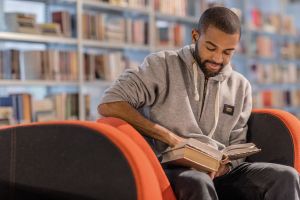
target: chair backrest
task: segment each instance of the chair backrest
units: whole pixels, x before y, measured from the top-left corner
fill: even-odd
[[[262,152],[248,157],[246,161],[253,162],[268,162],[281,164],[291,166],[295,168],[300,173],[300,122],[296,117],[289,113],[281,110],[271,109],[254,109],[252,113],[248,122],[248,127],[247,140],[250,142],[254,142],[258,147],[262,148]]]
[[[100,199],[107,200],[132,199],[145,200],[162,199],[158,181],[152,166],[142,150],[127,136],[123,134],[117,129],[109,125],[92,122],[69,121],[67,122],[55,122],[39,124],[23,125],[0,129],[0,199],[56,199],[89,200]]]
[[[96,121],[99,123],[109,124],[110,125],[117,128],[122,132],[128,136],[142,149],[149,159],[154,170],[159,181],[160,187],[162,194],[164,200],[174,200],[176,199],[174,193],[172,189],[169,181],[164,171],[161,166],[161,165],[153,151],[149,145],[146,141],[137,130],[134,129],[131,125],[126,122],[122,120],[117,118],[108,117],[106,118],[102,118]]]

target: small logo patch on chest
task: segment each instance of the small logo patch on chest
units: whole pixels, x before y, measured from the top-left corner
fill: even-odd
[[[229,105],[225,104],[224,103],[223,113],[227,114],[232,116],[234,112],[234,106]]]

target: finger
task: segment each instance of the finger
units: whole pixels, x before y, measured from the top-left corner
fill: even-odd
[[[224,160],[219,161],[221,162],[220,163],[221,165],[225,165],[231,162],[228,158]]]
[[[209,173],[210,178],[213,179],[214,179],[214,178],[216,174],[216,172],[213,172]]]

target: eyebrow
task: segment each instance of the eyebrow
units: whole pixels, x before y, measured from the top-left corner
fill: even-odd
[[[212,45],[213,47],[217,47],[218,46],[213,43],[209,41],[206,41],[206,43]],[[224,49],[224,51],[232,51],[236,49],[234,48],[227,48],[229,49]]]

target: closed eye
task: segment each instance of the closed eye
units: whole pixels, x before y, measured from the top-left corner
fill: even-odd
[[[217,48],[212,48],[207,46],[207,48],[206,46],[207,50],[211,51],[215,51],[216,49]]]
[[[225,51],[224,54],[226,55],[230,55],[231,53],[232,52]]]
[[[234,50],[230,50],[229,52],[228,50],[223,52],[224,54],[229,56],[230,55],[234,52]]]

